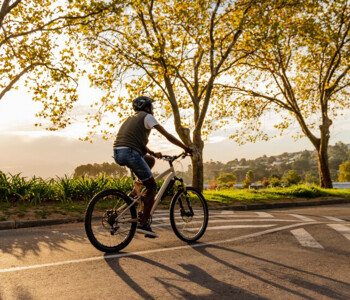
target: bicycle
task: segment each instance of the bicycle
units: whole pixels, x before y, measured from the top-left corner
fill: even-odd
[[[143,205],[141,198],[145,190],[141,188],[141,182],[137,180],[131,171],[133,180],[134,190],[137,194],[133,197],[117,189],[108,189],[100,192],[93,197],[88,205],[85,215],[85,230],[88,237],[93,246],[99,250],[105,252],[114,252],[122,250],[130,243],[134,236],[136,230],[137,222],[141,219]],[[180,155],[174,156],[163,155],[161,159],[167,161],[170,167],[155,178],[155,182],[167,176],[155,197],[150,216],[150,222],[152,222],[152,216],[158,205],[166,196],[173,187],[177,189],[171,201],[169,213],[171,227],[178,238],[188,243],[194,242],[201,238],[205,232],[207,227],[209,217],[207,204],[205,199],[201,193],[193,187],[189,187],[185,185],[182,179],[177,177],[173,164],[175,160],[187,157],[186,153],[181,153]]]

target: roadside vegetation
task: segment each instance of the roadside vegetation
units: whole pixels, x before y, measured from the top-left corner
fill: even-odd
[[[76,178],[68,176],[60,177],[45,180],[38,177],[26,178],[18,174],[14,175],[6,174],[0,172],[0,221],[4,221],[14,219],[38,219],[72,217],[83,217],[88,201],[99,191],[110,188],[120,189],[126,193],[132,189],[132,179],[129,177],[115,178],[106,176],[102,174],[94,178],[81,176]],[[267,187],[263,189],[256,190],[252,189],[237,189],[233,187],[217,190],[208,190],[204,191],[204,195],[208,202],[209,206],[214,206],[238,204],[267,203],[305,199],[305,200],[318,197],[333,197],[350,198],[350,189],[343,190],[337,189],[324,189],[315,185],[298,184],[287,187]],[[171,198],[169,197],[161,203],[161,208],[168,208]]]
[[[204,192],[205,197],[209,203],[225,204],[226,205],[235,203],[236,204],[268,203],[287,200],[300,200],[300,198],[307,199],[322,197],[331,197],[350,198],[350,189],[346,189],[342,190],[338,189],[325,189],[315,185],[298,184],[288,187],[271,187],[258,190],[250,189],[237,189],[231,188],[217,191],[213,190],[209,190]]]

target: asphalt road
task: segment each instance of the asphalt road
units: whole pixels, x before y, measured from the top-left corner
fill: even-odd
[[[306,208],[240,212],[226,211],[211,211],[208,230],[199,243],[190,246],[177,239],[172,231],[165,210],[156,213],[153,229],[161,236],[156,239],[147,239],[137,234],[131,244],[120,253],[105,255],[94,248],[86,238],[82,223],[45,227],[0,231],[0,299],[162,299],[350,299],[350,204]]]

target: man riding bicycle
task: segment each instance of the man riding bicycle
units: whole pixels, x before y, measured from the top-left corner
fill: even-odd
[[[131,169],[134,174],[141,180],[146,189],[146,193],[142,199],[144,206],[142,217],[136,231],[140,233],[144,233],[146,237],[157,237],[157,234],[152,230],[148,221],[153,204],[157,186],[151,170],[155,163],[154,157],[161,158],[162,154],[159,152],[154,152],[147,148],[148,138],[152,128],[156,129],[172,143],[184,149],[186,153],[191,153],[192,149],[188,147],[175,137],[163,128],[153,116],[153,104],[154,100],[144,95],[133,100],[132,103],[135,114],[129,117],[121,126],[113,145],[114,153],[114,158],[117,163],[122,166],[126,166]]]

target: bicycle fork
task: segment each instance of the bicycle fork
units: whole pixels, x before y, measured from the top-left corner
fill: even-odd
[[[187,206],[188,206],[189,212],[186,212],[186,211],[183,205],[181,197],[179,203],[181,210],[181,216],[192,217],[194,216],[194,214],[191,203],[189,197],[189,196],[187,192],[186,187],[183,181],[184,180],[180,178],[176,178],[176,180],[178,180],[180,182],[185,195]]]

